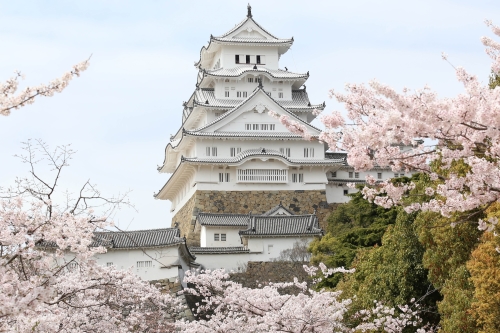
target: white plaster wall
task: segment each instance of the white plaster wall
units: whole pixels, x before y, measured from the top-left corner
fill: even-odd
[[[169,247],[162,247],[145,249],[146,255],[142,250],[136,249],[110,249],[105,253],[99,254],[94,257],[99,265],[106,266],[109,262],[118,269],[123,270],[130,270],[137,275],[142,279],[147,281],[161,279],[178,278],[180,269],[176,266],[165,268],[160,267],[171,265],[176,262],[179,256],[179,251],[177,246],[171,246]],[[137,267],[137,261],[152,261],[152,267]],[[75,258],[73,254],[69,253],[64,257],[68,260]]]
[[[272,98],[278,101],[283,100],[292,100],[292,87],[299,84],[294,80],[279,78],[275,78],[264,72],[248,72],[237,78],[214,78],[215,85],[214,90],[215,98],[220,99],[243,100],[247,98],[242,95],[238,97],[237,91],[247,92],[247,97],[257,88],[258,84],[257,78],[260,77],[262,81],[263,88],[265,92],[270,93]],[[254,65],[240,65],[240,67],[251,69]],[[225,91],[229,91],[229,97],[225,97]],[[253,78],[253,82],[248,82],[248,78]],[[283,97],[279,97],[279,92],[283,92]],[[267,66],[261,66],[267,68]]]
[[[252,248],[250,253],[242,254],[196,254],[196,262],[202,265],[206,269],[218,269],[222,268],[228,271],[236,271],[249,261],[271,261],[271,259],[277,258],[282,250],[292,248],[294,243],[302,238],[299,237],[282,237],[278,238],[249,238],[249,248],[251,246],[257,250],[253,251]],[[273,245],[269,254],[268,252],[269,245]],[[312,237],[306,237],[311,242],[314,238]]]
[[[196,147],[196,156],[200,158],[227,158],[231,157],[230,152],[230,148],[241,148],[242,152],[249,149],[257,149],[261,148],[277,150],[278,152],[282,148],[290,148],[290,159],[297,159],[320,160],[324,160],[324,149],[323,145],[317,142],[313,142],[304,140],[275,140],[262,138],[259,140],[243,140],[236,138],[229,138],[225,140],[207,138],[203,139],[197,138]],[[260,118],[255,117],[243,119],[237,126],[228,126],[222,131],[239,132],[252,132],[244,130],[246,123],[274,123],[271,117],[267,116]],[[206,147],[217,147],[217,156],[206,156]],[[314,148],[314,157],[304,158],[304,148]],[[275,132],[289,132],[285,128],[279,128],[277,124]]]
[[[231,227],[223,226],[225,227],[205,226],[201,226],[201,235],[202,239],[200,243],[201,247],[233,247],[242,246],[241,240],[238,231],[247,229],[247,227]],[[226,234],[226,241],[220,241],[220,234]],[[219,241],[214,241],[214,234],[219,234]]]

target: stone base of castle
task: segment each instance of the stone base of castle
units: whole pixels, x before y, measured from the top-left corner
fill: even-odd
[[[174,216],[172,220],[172,227],[177,221],[181,236],[186,236],[188,246],[200,246],[200,239],[199,230],[195,230],[195,223],[196,217],[200,212],[211,213],[216,213],[261,214],[274,207],[281,202],[283,206],[287,208],[296,214],[312,214],[316,208],[321,228],[326,229],[328,216],[339,204],[328,204],[326,198],[326,192],[318,190],[296,190],[294,191],[196,191],[188,201]]]

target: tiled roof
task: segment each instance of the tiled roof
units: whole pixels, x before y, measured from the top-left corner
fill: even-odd
[[[226,109],[230,109],[239,105],[244,100],[224,99],[215,99],[214,88],[200,88],[195,91],[194,98],[194,103],[201,106]],[[306,91],[302,89],[292,91],[292,100],[274,100],[279,104],[291,111],[298,109],[303,110],[324,109],[325,104],[312,105],[310,102]]]
[[[293,39],[271,39],[249,38],[224,38],[214,37],[212,36],[211,40],[218,42],[227,43],[231,43],[238,44],[242,43],[257,44],[268,44],[266,45],[273,44],[291,44],[293,43]]]
[[[195,91],[194,98],[194,103],[198,105],[209,107],[233,108],[242,102],[242,100],[224,99],[216,99],[215,97],[214,88],[200,88]]]
[[[115,249],[138,248],[143,248],[167,246],[184,243],[184,239],[180,237],[180,231],[176,228],[166,228],[162,229],[153,229],[147,230],[106,232],[94,232],[94,237],[91,247],[102,246]],[[56,243],[46,243],[39,245],[43,247],[55,247]]]
[[[254,65],[244,65],[233,68],[221,68],[214,70],[205,71],[206,75],[222,77],[238,77],[246,73],[256,73],[254,74],[266,73],[275,78],[289,79],[308,78],[310,74],[300,74],[286,71],[281,69],[275,70],[269,69],[256,64],[257,69],[253,69]]]
[[[262,214],[264,216],[269,216],[276,212],[277,211],[281,209],[285,210],[287,212],[291,215],[294,215],[294,213],[290,211],[290,210],[283,206],[282,205],[280,201],[280,204],[276,206]]]
[[[309,159],[293,160],[287,157],[282,153],[276,150],[261,148],[257,149],[251,149],[243,151],[234,157],[216,159],[218,158],[201,158],[195,157],[193,158],[181,157],[181,162],[188,162],[211,163],[236,163],[241,161],[245,158],[251,156],[265,156],[280,157],[284,159],[292,164],[320,165],[327,164],[333,164],[342,163],[343,161],[336,160],[330,159]]]
[[[252,216],[248,229],[239,232],[240,235],[251,236],[266,236],[305,235],[322,235],[323,231],[318,227],[318,220],[316,215],[295,215],[285,216],[281,215],[277,216]]]
[[[249,253],[249,249],[248,249],[244,247],[189,247],[190,252],[194,254],[225,254],[244,253]]]
[[[237,24],[231,29],[222,35],[220,36],[218,36],[218,38],[222,38],[226,37],[232,33],[237,30],[242,26],[248,21],[252,21],[255,25],[261,29],[270,36],[275,39],[279,39],[278,38],[270,33],[255,21],[252,16],[248,17],[247,15],[247,18],[243,19],[241,22]]]
[[[199,213],[197,217],[197,221],[202,225],[215,226],[242,226],[244,227],[248,225],[248,221],[249,215],[247,214],[227,214],[205,213]]]
[[[347,152],[327,152],[329,151],[325,152],[325,158],[334,159],[347,159]]]
[[[254,131],[250,132],[206,132],[188,131],[184,131],[184,134],[191,136],[208,137],[238,137],[242,138],[246,137],[253,138],[295,138],[303,140],[303,136],[289,132],[270,132],[272,131],[264,132],[258,132]],[[317,137],[316,135],[312,137]]]
[[[241,108],[245,103],[251,99],[258,93],[261,91],[266,96],[278,105],[284,111],[290,115],[292,119],[309,127],[310,127],[319,132],[322,131],[318,128],[317,128],[311,124],[303,120],[292,112],[282,106],[279,101],[268,95],[262,86],[258,86],[246,99],[241,101],[237,106],[229,111],[224,113],[219,117],[195,130],[200,131],[213,125],[224,119]]]

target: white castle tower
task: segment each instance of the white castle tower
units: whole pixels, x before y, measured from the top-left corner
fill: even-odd
[[[266,30],[253,19],[250,5],[247,17],[232,29],[219,37],[211,36],[208,45],[201,48],[199,61],[194,64],[198,69],[196,89],[183,105],[182,124],[176,134],[172,136],[165,150],[165,158],[159,172],[173,174],[154,198],[171,201],[172,223],[178,225],[182,235],[187,237],[191,246],[199,242],[194,226],[198,212],[219,213],[260,214],[280,204],[297,214],[311,214],[316,210],[322,227],[327,213],[332,210],[329,202],[342,202],[346,181],[338,178],[353,178],[353,170],[345,164],[345,153],[325,153],[327,147],[316,139],[321,131],[309,123],[316,117],[311,111],[324,109],[325,104],[314,104],[310,102],[304,84],[309,77],[309,73],[295,73],[279,67],[279,59],[293,44],[293,38],[278,38]],[[276,119],[267,114],[270,110],[290,118],[305,126],[315,140],[307,141],[300,136],[291,132]],[[340,192],[336,200],[335,191]]]

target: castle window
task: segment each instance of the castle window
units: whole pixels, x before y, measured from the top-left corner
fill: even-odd
[[[219,182],[230,182],[230,173],[219,173]]]
[[[206,156],[217,156],[217,147],[206,147]]]
[[[237,97],[240,98],[242,97],[242,92],[241,91],[237,91]]]
[[[67,264],[67,268],[69,271],[73,271],[77,269],[78,267],[78,263],[74,261],[71,262]]]
[[[240,63],[240,56],[239,55],[235,55],[235,63],[238,64]]]
[[[252,77],[248,77],[250,78],[247,78],[247,82],[252,83],[254,82],[254,79]]]
[[[107,261],[106,266],[109,267],[113,266],[113,262],[108,262]]]
[[[348,195],[348,190],[346,189],[343,190],[343,195],[346,196]]]
[[[313,158],[314,156],[314,148],[304,148],[304,157],[309,157]]]
[[[245,59],[246,57],[245,61],[246,59],[246,64],[250,64],[250,55],[246,55]]]
[[[331,174],[333,178],[336,178],[337,176],[337,172],[332,172]]]
[[[359,172],[355,172],[354,175],[355,178],[359,179]]]
[[[226,241],[226,234],[221,234],[221,241]]]
[[[377,173],[377,179],[382,179],[382,173]]]
[[[231,148],[230,149],[230,156],[233,157],[240,153],[241,152],[241,148],[239,147],[235,148],[233,147]]]
[[[244,98],[248,97],[247,96],[247,92],[246,91],[242,93]]]
[[[254,129],[252,130],[258,130],[259,128],[259,124],[253,124],[252,128]]]
[[[349,178],[353,178],[353,172],[349,172]]]
[[[303,181],[303,174],[301,173],[294,173],[290,176],[292,176],[292,182],[295,183],[302,183]]]
[[[278,94],[278,98],[283,98],[283,92],[279,92]]]
[[[217,233],[215,234],[214,235],[214,241],[219,241],[219,234]]]
[[[286,157],[290,157],[290,148],[280,148],[280,152],[286,156]]]
[[[262,56],[258,55],[256,57],[256,62],[257,64],[261,64],[261,57]]]
[[[138,268],[152,267],[152,261],[137,261],[137,263],[136,263]]]

